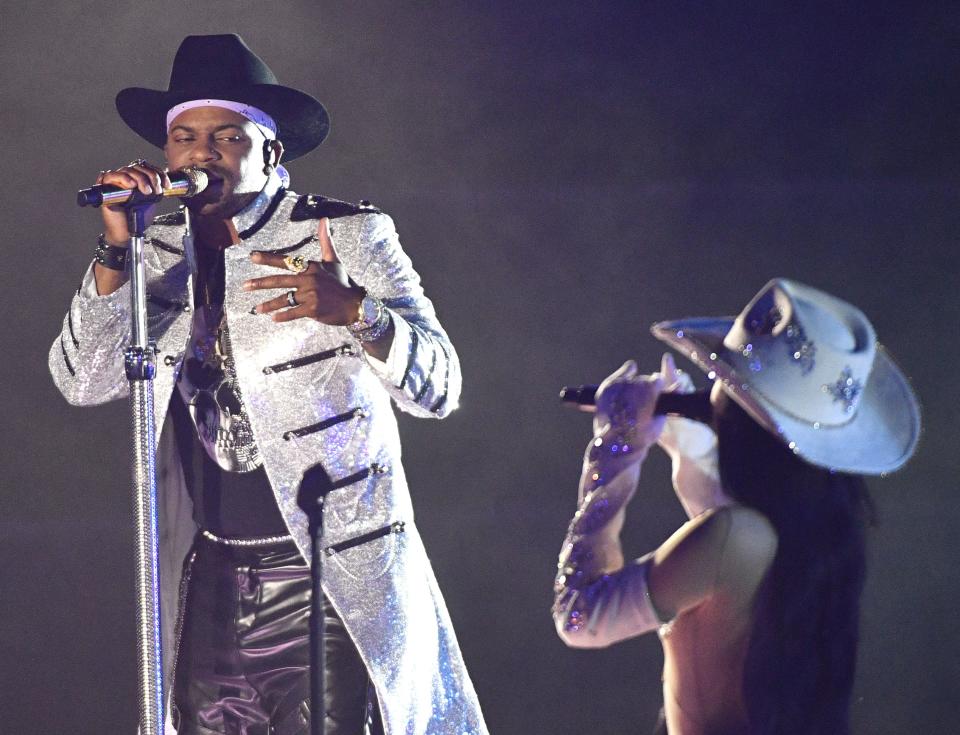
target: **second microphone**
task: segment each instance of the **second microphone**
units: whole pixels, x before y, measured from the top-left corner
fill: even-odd
[[[712,420],[712,409],[709,390],[702,390],[691,393],[680,393],[670,392],[662,393],[658,396],[653,412],[658,415],[677,415],[709,424]],[[595,405],[595,399],[598,385],[581,385],[579,386],[567,386],[561,389],[559,396],[565,405],[587,409]]]

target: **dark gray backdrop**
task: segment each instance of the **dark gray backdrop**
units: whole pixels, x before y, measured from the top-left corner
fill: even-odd
[[[958,14],[953,3],[776,3],[508,2],[380,3],[370,2],[38,3],[5,1],[2,8],[2,135],[7,185],[2,188],[4,328],[0,381],[5,420],[0,508],[0,730],[5,733],[124,733],[135,728],[132,534],[127,484],[127,405],[75,410],[64,404],[47,377],[45,354],[100,231],[97,215],[75,208],[72,195],[101,169],[155,152],[125,128],[113,109],[113,95],[123,86],[165,87],[174,49],[185,34],[239,31],[286,83],[315,93],[332,112],[332,135],[320,150],[291,166],[295,189],[375,202],[391,214],[462,357],[465,379],[462,409],[443,424],[402,419],[406,463],[420,523],[491,728],[496,733],[645,733],[658,708],[660,651],[654,635],[599,652],[567,651],[555,637],[548,612],[555,555],[574,502],[580,453],[590,431],[587,419],[556,407],[555,392],[562,383],[598,380],[628,356],[655,370],[661,347],[646,333],[649,322],[674,316],[735,313],[770,276],[790,276],[844,295],[867,311],[924,398],[926,431],[914,463],[903,472],[872,483],[882,521],[870,539],[871,574],[863,607],[863,641],[853,709],[856,733],[960,732],[956,627],[956,430],[958,167]],[[662,457],[651,457],[628,521],[628,552],[639,555],[660,541],[680,520]]]

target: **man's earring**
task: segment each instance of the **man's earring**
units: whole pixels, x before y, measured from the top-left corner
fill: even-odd
[[[263,173],[269,176],[275,168],[270,162],[273,154],[272,140],[265,140],[263,146],[263,158],[264,162]]]

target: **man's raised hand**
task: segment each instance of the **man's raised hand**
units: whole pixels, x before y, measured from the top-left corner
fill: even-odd
[[[321,251],[321,261],[304,261],[305,268],[299,272],[292,272],[290,261],[280,254],[256,251],[249,256],[254,263],[284,270],[283,274],[252,279],[243,284],[244,291],[287,288],[287,293],[259,304],[255,309],[255,313],[270,314],[273,321],[284,322],[300,318],[312,318],[326,324],[343,326],[356,321],[364,290],[351,283],[346,272],[336,253],[329,234],[329,218],[324,218],[319,221],[318,235]]]

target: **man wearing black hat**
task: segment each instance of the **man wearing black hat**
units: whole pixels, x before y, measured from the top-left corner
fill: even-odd
[[[157,217],[147,231],[145,252],[150,336],[157,344],[156,402],[163,633],[167,681],[173,682],[170,723],[180,735],[223,733],[296,735],[308,728],[309,525],[295,497],[305,472],[320,474],[329,491],[324,522],[328,731],[332,735],[363,732],[480,734],[487,732],[445,608],[415,526],[391,403],[416,416],[442,418],[456,407],[460,388],[459,361],[387,216],[371,207],[291,193],[281,161],[297,159],[319,145],[328,131],[327,111],[310,95],[281,86],[265,64],[236,35],[187,37],[176,54],[168,90],[124,89],[116,98],[120,115],[138,134],[165,151],[167,170],[142,160],[100,174],[98,182],[152,193],[171,184],[165,171],[193,167],[205,170],[210,184],[176,213]],[[90,267],[49,355],[53,379],[70,403],[87,406],[121,397],[128,392],[121,351],[129,341],[130,299],[126,271],[127,224],[124,212],[102,207],[104,229]]]

